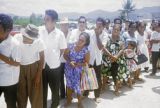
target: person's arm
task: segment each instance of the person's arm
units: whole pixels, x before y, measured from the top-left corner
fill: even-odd
[[[124,52],[124,50],[120,50],[118,54],[117,54],[115,58],[118,59]]]
[[[67,49],[69,48],[65,49],[63,56],[65,60],[70,62],[70,60],[68,56],[69,54],[69,49]]]
[[[154,40],[153,38],[150,42],[152,43],[150,44],[156,43],[160,43],[160,40]]]
[[[44,51],[40,51],[42,52],[39,52],[40,60],[38,62],[38,70],[35,77],[35,87],[38,87],[40,83],[41,75],[42,77],[42,72],[44,64]]]
[[[60,55],[61,57],[64,53],[65,49],[60,49]]]
[[[100,30],[96,28],[94,31],[95,31],[96,37],[97,42],[96,42],[99,49],[100,50],[102,50],[104,46],[103,45],[101,40],[100,39],[100,34],[103,32],[101,31]]]
[[[158,35],[156,32],[153,32],[151,36],[150,42],[152,43],[150,44],[159,43],[160,41],[160,40],[156,39]]]
[[[107,55],[111,58],[114,59],[114,58],[111,54],[104,46],[102,43],[101,39],[100,38],[100,34],[103,32],[98,31],[100,30],[95,29],[96,38],[97,42],[97,47],[98,45],[99,50],[101,50]]]
[[[0,60],[1,60],[10,65],[17,66],[21,65],[20,64],[20,63],[15,61],[11,58],[8,57],[1,54],[0,55]]]
[[[115,57],[117,59],[122,55],[125,53],[125,48],[124,43],[120,43],[120,49],[121,49]]]
[[[90,59],[90,52],[89,51],[85,54],[84,61],[83,63],[77,63],[76,66],[88,66]]]

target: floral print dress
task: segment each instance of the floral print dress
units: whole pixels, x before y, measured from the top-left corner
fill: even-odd
[[[124,56],[122,55],[120,56],[116,62],[118,65],[117,79],[123,81],[121,80],[126,80],[128,77],[129,71],[128,73],[127,67],[126,60]],[[121,39],[118,41],[114,42],[112,41],[112,37],[110,36],[108,41],[106,45],[106,47],[111,54],[113,55],[117,55],[121,49],[121,44],[122,46],[123,42]],[[106,57],[108,56],[104,54],[103,55],[102,59],[103,58],[102,74],[105,76],[111,76],[111,63],[110,58]]]
[[[67,61],[65,65],[65,70],[66,82],[66,86],[71,89],[76,93],[80,95],[81,95],[81,90],[80,85],[81,75],[83,68],[82,66],[74,67],[72,67],[68,61]],[[88,47],[84,47],[81,51],[77,52],[75,50],[75,44],[71,44],[70,46],[69,44],[69,49],[70,51],[68,57],[69,55],[70,60],[75,62],[78,63],[83,63],[85,58],[86,53],[88,53]]]
[[[136,60],[134,60],[136,55],[135,50],[131,49],[125,49],[125,52],[124,50],[127,64],[127,68],[130,73],[130,74],[138,69],[138,67],[135,61]]]

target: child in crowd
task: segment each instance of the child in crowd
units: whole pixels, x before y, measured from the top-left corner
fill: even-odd
[[[136,53],[136,42],[132,41],[133,40],[128,40],[128,42],[126,43],[128,43],[127,47],[124,51],[124,54],[126,59],[128,72],[128,86],[131,87],[132,87],[132,83],[134,82],[133,75],[135,79],[136,78],[136,74],[134,75],[132,74],[136,73],[136,72],[138,68],[138,67],[135,61]]]

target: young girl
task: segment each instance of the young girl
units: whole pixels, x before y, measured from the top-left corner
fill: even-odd
[[[138,68],[138,67],[134,59],[136,55],[135,50],[136,46],[136,42],[129,40],[128,39],[128,43],[127,41],[128,45],[127,48],[124,50],[124,54],[126,59],[128,72],[129,72],[128,75],[128,86],[131,87],[132,87],[132,83],[134,82],[133,79],[133,72],[136,72]]]
[[[18,34],[14,37],[19,41],[20,45],[21,54],[20,67],[20,72],[18,88],[18,107],[21,108],[25,108],[27,107],[27,103],[28,97],[29,97],[31,105],[32,108],[41,108],[43,107],[42,80],[42,71],[44,63],[44,46],[41,40],[39,39],[38,38],[38,30],[36,26],[29,24],[22,32],[22,34]]]

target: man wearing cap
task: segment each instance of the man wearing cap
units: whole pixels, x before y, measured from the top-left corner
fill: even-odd
[[[11,32],[11,31],[13,27],[13,21],[10,16],[9,16],[5,14],[0,14],[0,97],[3,92],[6,104],[6,108],[18,108],[16,107],[17,97],[17,87],[19,76],[19,68],[20,56],[19,45],[18,41],[8,34]]]
[[[17,96],[18,100],[18,108],[26,108],[28,99],[29,98],[31,105],[32,108],[43,108],[43,100],[42,81],[42,73],[44,62],[44,45],[42,41],[38,38],[39,36],[38,31],[38,27],[34,26],[36,25],[28,24],[26,28],[21,31],[21,34],[16,34],[15,37],[19,42],[20,44],[21,57],[20,62],[20,75],[19,79]]]
[[[65,17],[61,19],[59,23],[60,29],[64,34],[67,42],[69,41],[69,39],[71,32],[69,29],[69,22],[67,17]],[[65,98],[66,94],[64,80],[64,72],[65,62],[66,62],[62,54],[61,57],[61,78],[60,91],[60,95],[62,99]]]
[[[59,104],[60,100],[59,92],[60,88],[61,72],[60,63],[61,65],[60,57],[63,53],[64,49],[68,48],[67,47],[67,45],[65,37],[63,33],[63,32],[56,28],[56,22],[58,19],[58,15],[56,11],[54,10],[46,10],[45,13],[45,19],[44,17],[45,26],[40,27],[39,30],[40,38],[43,40],[46,47],[45,52],[44,50],[45,56],[45,67],[43,71],[43,108],[47,108],[47,101],[48,85],[48,83],[51,90],[52,99],[51,108],[57,108]]]

